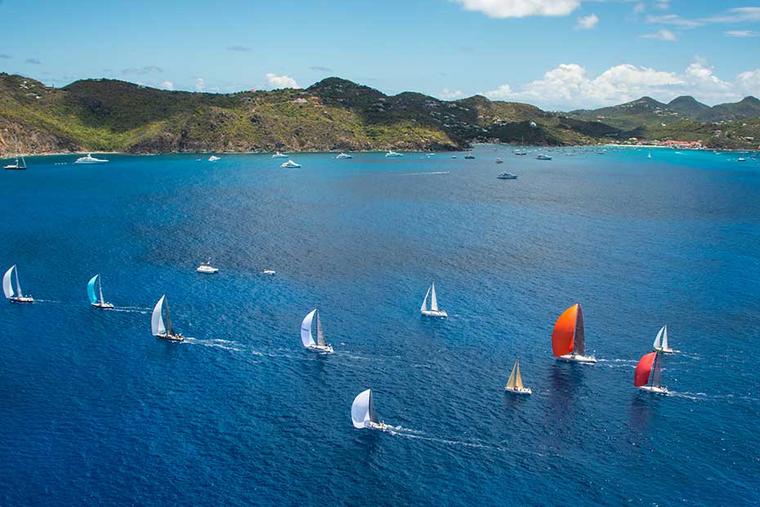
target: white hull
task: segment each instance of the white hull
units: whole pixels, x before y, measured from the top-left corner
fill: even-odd
[[[19,297],[17,296],[13,296],[7,299],[12,303],[25,304],[34,303],[34,299],[31,297],[23,296]]]
[[[102,303],[98,302],[99,303],[91,303],[91,306],[101,309],[113,309],[114,305],[110,303],[106,302]]]
[[[214,274],[218,273],[219,269],[209,266],[199,266],[196,270],[196,272],[206,274]]]
[[[597,361],[594,356],[585,356],[577,354],[570,354],[557,357],[557,360],[562,361],[568,362],[591,363],[596,363]]]
[[[422,316],[434,318],[447,318],[448,316],[447,312],[440,310],[436,311],[432,310],[422,310],[421,313]]]
[[[669,390],[665,387],[659,386],[661,387],[651,386],[642,386],[637,389],[639,389],[643,391],[649,392],[657,394],[668,394]]]
[[[669,348],[658,348],[654,350],[665,354],[673,354],[677,352],[673,349]]]
[[[6,170],[26,170],[26,167],[21,166],[13,164],[11,164],[4,166],[5,171]]]
[[[334,350],[332,346],[327,344],[322,346],[318,345],[315,345],[308,347],[310,351],[311,350],[322,353],[334,353]]]
[[[169,341],[177,342],[181,342],[185,339],[183,335],[181,334],[157,334],[156,338]]]
[[[515,394],[524,395],[531,395],[533,391],[529,388],[521,388],[513,387],[515,388],[505,387],[505,391]]]
[[[110,161],[103,159],[95,159],[97,158],[88,159],[83,157],[78,159],[73,163],[78,164],[97,164],[106,163]]]
[[[266,269],[262,271],[262,275],[273,276],[277,273],[276,272],[275,270]]]
[[[373,422],[371,421],[367,423],[366,428],[369,429],[373,429],[377,430],[386,431],[392,429],[392,426],[382,422]]]

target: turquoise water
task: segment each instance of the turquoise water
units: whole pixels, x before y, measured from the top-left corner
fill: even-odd
[[[380,154],[358,154],[348,161],[324,153],[293,156],[304,168],[287,170],[266,155],[226,155],[214,164],[197,155],[111,156],[109,165],[72,166],[73,156],[31,158],[28,171],[0,173],[0,269],[17,263],[24,289],[40,301],[32,306],[0,305],[0,499],[2,505],[351,504],[744,504],[760,504],[760,383],[756,363],[760,324],[760,159],[737,163],[737,154],[660,150],[632,150],[556,149],[550,162],[515,156],[507,147],[478,146],[475,160],[418,154],[387,160]],[[600,359],[597,365],[558,364],[551,357],[550,333],[555,317],[576,300],[584,305],[587,349]],[[663,383],[674,392],[669,396],[648,395],[631,387],[635,363],[650,347],[659,326],[668,323],[675,354],[664,359]],[[394,433],[354,430],[348,413],[353,396],[371,386],[380,419],[401,429]],[[163,292],[169,297],[176,328],[192,338],[182,344],[161,343],[150,335],[149,309]],[[317,304],[334,354],[320,357],[300,348],[300,320]],[[432,279],[449,320],[421,321],[418,307]],[[531,398],[514,399],[502,391],[510,368],[519,355]],[[106,297],[118,310],[105,312],[88,308],[86,282],[100,272]],[[222,271],[216,276],[197,275],[193,268],[209,256]],[[496,180],[496,174],[508,170],[520,176],[516,181]],[[275,278],[260,275],[265,267],[277,270]]]

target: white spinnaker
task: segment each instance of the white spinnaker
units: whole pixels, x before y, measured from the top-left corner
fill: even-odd
[[[12,285],[12,279],[11,281],[13,271],[15,267],[15,265],[6,271],[3,277],[2,284],[5,297],[9,299],[14,296],[14,293]]]
[[[163,306],[165,299],[165,295],[163,295],[156,304],[153,310],[151,318],[151,328],[153,336],[166,335],[166,329],[163,318]]]
[[[311,347],[315,345],[315,342],[312,335],[312,322],[317,309],[315,309],[308,313],[303,320],[301,326],[301,339],[304,347]]]
[[[371,389],[367,389],[355,397],[351,409],[352,422],[354,427],[360,429],[369,427],[371,422],[377,422],[373,420],[373,413]]]

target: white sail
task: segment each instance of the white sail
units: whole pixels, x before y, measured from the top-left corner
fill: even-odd
[[[2,280],[4,294],[7,299],[13,298],[14,294],[11,278],[15,267],[15,265],[6,271],[3,277],[3,282]]]
[[[303,320],[301,326],[301,336],[302,342],[304,347],[311,347],[315,345],[315,342],[313,338],[311,329],[314,316],[317,310],[315,309],[308,313]]]
[[[317,323],[317,345],[321,347],[324,347],[326,343],[322,326],[319,312],[317,311],[316,315]]]
[[[660,351],[667,348],[667,326],[663,326],[658,332],[654,341],[653,346],[654,350]]]
[[[105,303],[102,290],[102,283],[99,275],[98,278],[98,283],[99,297],[99,301],[102,305],[103,304]]]
[[[165,295],[163,295],[156,304],[153,310],[151,318],[151,326],[153,336],[165,335],[167,333],[163,318],[163,306],[165,299]]]
[[[507,388],[514,389],[516,384],[515,380],[516,376],[517,366],[518,363],[516,362],[511,372],[506,385]]]
[[[524,385],[522,380],[519,362],[519,359],[516,363],[515,385],[516,389],[524,389]]]
[[[371,389],[367,389],[355,397],[351,409],[351,414],[353,426],[359,429],[370,427],[372,423],[377,423],[373,406]]]
[[[427,311],[427,304],[428,298],[430,294],[430,288],[428,288],[428,289],[422,303],[420,310],[423,312]]]
[[[436,293],[434,283],[432,283],[431,288],[431,303],[430,307],[431,311],[435,311],[437,312],[439,310]]]

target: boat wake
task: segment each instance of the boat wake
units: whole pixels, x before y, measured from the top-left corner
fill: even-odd
[[[134,307],[122,306],[124,307],[115,307],[109,310],[112,311],[126,313],[131,313],[146,314],[150,313],[150,308]]]
[[[194,345],[201,345],[206,347],[219,348],[232,351],[242,351],[243,349],[239,347],[238,343],[234,341],[221,339],[199,339],[191,337],[186,337],[182,343]]]
[[[626,359],[597,359],[597,362],[607,367],[612,368],[630,368],[635,367],[638,361],[634,360]]]
[[[670,389],[666,395],[667,396],[687,399],[695,401],[699,401],[708,399],[708,394],[700,392],[698,393],[682,392],[670,391]]]
[[[446,175],[450,174],[450,171],[435,171],[431,172],[423,172],[407,173],[403,173],[400,175],[409,176],[432,175]]]

